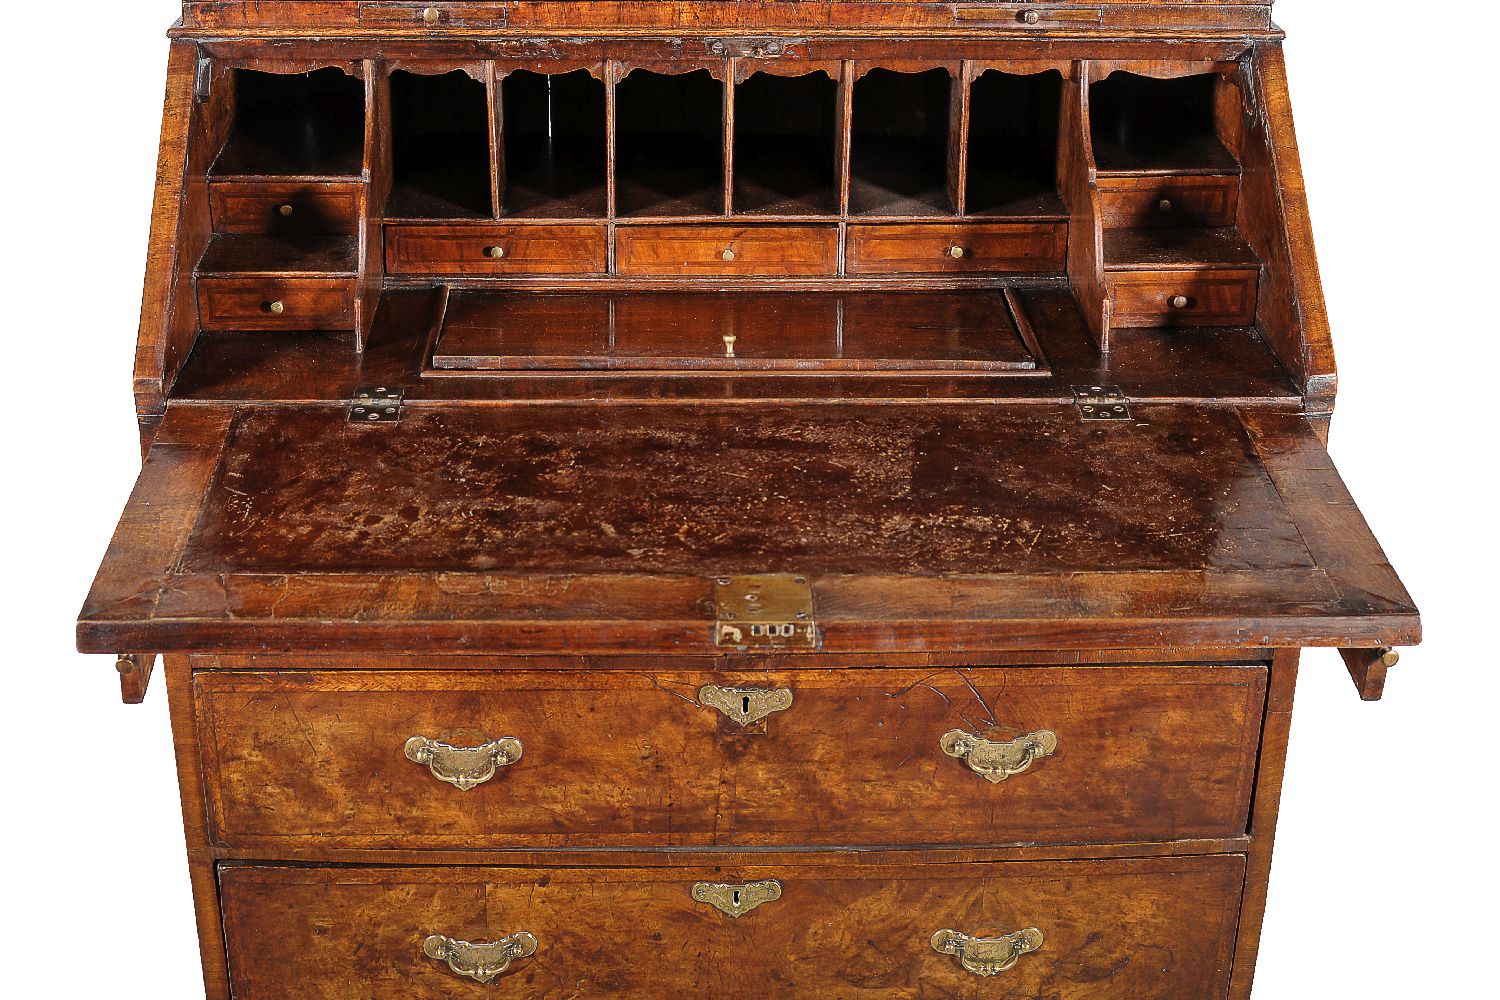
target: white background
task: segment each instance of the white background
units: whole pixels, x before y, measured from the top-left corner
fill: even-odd
[[[1497,681],[1496,443],[1500,435],[1496,254],[1497,76],[1485,64],[1498,27],[1493,5],[1283,0],[1277,18],[1290,35],[1287,52],[1306,177],[1342,380],[1330,451],[1424,614],[1427,643],[1406,653],[1381,704],[1360,703],[1334,650],[1311,650],[1303,660],[1256,998],[1355,996],[1368,1000],[1491,995],[1496,903]],[[0,389],[7,485],[3,490],[5,661],[0,671],[0,835],[3,977],[11,997],[202,997],[164,693],[158,681],[144,707],[121,706],[111,659],[73,653],[73,621],[139,466],[130,387],[166,59],[163,30],[178,13],[171,0],[83,0],[37,7],[11,22],[0,90],[6,287],[0,318],[10,370]]]

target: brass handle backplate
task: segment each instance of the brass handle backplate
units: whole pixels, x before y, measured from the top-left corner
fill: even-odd
[[[423,941],[423,954],[432,959],[446,962],[450,970],[456,974],[486,984],[503,974],[516,959],[528,957],[536,952],[538,945],[536,937],[529,932],[521,931],[492,942],[471,943],[441,935],[431,935]]]
[[[506,737],[474,747],[457,747],[421,736],[412,736],[404,746],[405,757],[416,763],[427,765],[433,776],[465,792],[491,779],[499,767],[513,763],[521,758],[523,750],[521,741],[513,737]]]
[[[745,884],[726,884],[702,882],[694,883],[691,893],[693,899],[713,906],[731,917],[736,919],[763,904],[780,898],[782,891],[781,884],[775,880],[766,880]]]
[[[997,783],[1027,770],[1039,759],[1050,756],[1056,751],[1058,743],[1056,735],[1048,730],[1040,730],[1014,740],[1002,742],[989,741],[961,730],[952,730],[941,736],[940,747],[946,755],[964,760],[970,769],[992,783]]]
[[[933,935],[930,945],[940,953],[955,956],[966,971],[982,977],[990,977],[1007,971],[1015,966],[1024,955],[1037,951],[1042,947],[1044,936],[1036,927],[992,938],[976,937],[949,929],[940,930]]]
[[[761,689],[725,687],[710,684],[699,689],[698,696],[699,703],[718,710],[743,728],[773,713],[786,710],[793,704],[792,690],[784,688],[771,690]]]

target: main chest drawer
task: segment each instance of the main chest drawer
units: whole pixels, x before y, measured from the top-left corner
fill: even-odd
[[[549,671],[201,673],[195,676],[213,837],[235,848],[296,840],[355,848],[584,846],[1108,843],[1244,835],[1265,691],[1263,667],[1018,668],[947,670],[810,670],[721,674],[706,672]]]
[[[1224,996],[1245,866],[1242,855],[1126,861],[860,865],[838,858],[789,866],[527,869],[484,868],[362,869],[227,867],[220,870],[221,900],[235,1000],[448,1000],[459,996],[680,998],[685,997],[868,998],[1055,998],[1059,1000],[1210,1000]]]

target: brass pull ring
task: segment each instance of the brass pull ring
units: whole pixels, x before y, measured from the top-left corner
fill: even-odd
[[[698,699],[701,704],[716,709],[743,728],[773,713],[786,710],[793,704],[792,690],[784,688],[771,690],[761,689],[725,687],[709,684],[699,689]]]
[[[943,735],[939,745],[946,755],[964,760],[970,769],[992,783],[998,783],[1011,776],[1025,772],[1038,760],[1052,755],[1057,749],[1057,736],[1049,730],[1040,730],[1011,741],[995,742],[983,739],[961,730],[952,730]]]
[[[528,931],[521,931],[492,942],[471,943],[441,935],[431,935],[423,941],[423,952],[428,958],[445,962],[453,973],[486,984],[503,974],[516,959],[528,957],[536,952],[538,945],[536,937]]]
[[[415,763],[426,765],[434,777],[465,792],[491,779],[499,767],[513,763],[521,758],[523,750],[521,741],[513,737],[507,737],[470,748],[457,747],[421,736],[413,736],[405,743],[405,756]]]
[[[981,977],[990,977],[1010,970],[1026,955],[1041,949],[1044,939],[1042,932],[1034,927],[992,938],[976,937],[949,929],[940,930],[933,935],[930,945],[939,953],[955,956],[966,971]]]

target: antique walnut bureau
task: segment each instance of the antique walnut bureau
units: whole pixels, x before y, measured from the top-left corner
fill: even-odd
[[[1393,647],[1419,641],[1419,616],[1324,451],[1336,380],[1276,27],[1259,2],[399,2],[187,2],[172,41],[135,386],[145,465],[78,622],[79,648],[116,654],[127,702],[140,700],[159,655],[170,702],[207,994],[210,1000],[687,997],[1183,1000],[1250,996],[1300,648],[1338,647],[1364,698],[1379,697]]]

